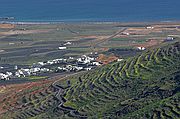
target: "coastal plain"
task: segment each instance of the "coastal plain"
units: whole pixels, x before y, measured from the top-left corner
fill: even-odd
[[[60,57],[77,56],[84,54],[89,54],[92,52],[104,53],[105,52],[111,51],[114,49],[122,50],[123,49],[135,49],[139,46],[145,47],[147,48],[159,45],[169,36],[174,37],[179,41],[180,29],[178,23],[110,23],[100,23],[97,22],[93,23],[70,23],[48,24],[0,24],[0,56],[1,60],[0,64],[18,64],[29,65],[35,62],[58,58]],[[68,47],[66,51],[61,51],[57,48],[66,42],[72,42],[72,44]],[[121,56],[122,59],[125,56]]]

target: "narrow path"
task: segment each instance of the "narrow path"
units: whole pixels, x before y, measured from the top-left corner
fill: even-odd
[[[71,116],[83,119],[85,119],[88,117],[85,115],[83,115],[79,113],[79,112],[74,109],[70,107],[65,107],[64,104],[66,101],[63,97],[64,91],[65,88],[57,84],[58,82],[69,77],[76,75],[80,73],[83,73],[81,72],[77,72],[79,73],[75,73],[67,76],[66,74],[63,78],[62,78],[58,80],[57,80],[53,83],[52,84],[53,87],[58,90],[58,91],[55,96],[60,102],[58,106],[58,108],[59,108],[65,111],[70,111],[68,112],[72,115]]]

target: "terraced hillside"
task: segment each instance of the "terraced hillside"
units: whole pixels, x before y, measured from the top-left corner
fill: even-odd
[[[155,49],[147,51],[138,56],[119,62],[118,62],[101,67],[93,71],[69,77],[65,80],[59,80],[46,87],[39,87],[34,93],[30,92],[25,95],[16,102],[15,105],[10,105],[12,109],[1,114],[2,119],[7,119],[11,118],[16,119],[23,119],[27,118],[36,119],[43,119],[47,118],[51,119],[82,118],[91,118],[95,119],[100,118],[121,119],[125,118],[138,119],[142,118],[143,119],[150,118],[155,119],[162,118],[176,119],[180,118],[180,42],[172,44]]]

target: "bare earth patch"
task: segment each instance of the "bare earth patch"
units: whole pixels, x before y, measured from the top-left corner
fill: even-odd
[[[15,25],[11,24],[0,24],[0,28],[5,29],[10,29],[15,28]]]
[[[5,36],[12,35],[25,34],[29,34],[42,33],[46,33],[52,31],[50,30],[11,30],[7,32],[0,32],[0,35],[7,35]]]
[[[99,54],[98,59],[97,57],[97,61],[103,63],[104,64],[108,64],[118,59],[119,58],[113,55],[107,56],[103,54]]]

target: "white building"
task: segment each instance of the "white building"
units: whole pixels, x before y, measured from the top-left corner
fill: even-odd
[[[62,50],[64,50],[68,48],[66,47],[60,47],[57,49]]]
[[[145,28],[147,29],[153,29],[155,27],[149,26],[147,27]]]
[[[83,68],[84,67],[80,67],[74,66],[74,68],[78,71],[82,70]]]
[[[10,79],[13,75],[13,73],[11,72],[6,72],[6,76],[7,74]]]
[[[121,34],[129,36],[131,34],[127,32],[124,32]]]
[[[41,67],[40,72],[49,72],[51,70],[47,68],[42,68]]]
[[[140,50],[145,50],[147,48],[143,47],[136,47]]]
[[[86,64],[90,63],[90,62],[95,60],[95,58],[92,58],[85,55],[84,55],[82,56],[80,57],[82,58],[78,58],[77,61],[81,63]]]
[[[47,65],[51,65],[55,63],[51,60],[49,60],[48,62],[47,60]]]
[[[4,67],[0,67],[0,69],[4,69]]]
[[[58,70],[64,71],[68,71],[69,70],[63,67],[58,67]]]
[[[35,73],[40,72],[41,69],[39,68],[32,68],[28,71],[30,71],[30,73]]]
[[[165,39],[168,41],[173,41],[174,39],[174,38],[169,36]]]
[[[67,42],[63,45],[71,45],[73,43],[69,42]]]
[[[7,74],[1,73],[0,74],[0,80],[9,80],[9,76]]]
[[[15,74],[16,77],[20,77],[23,76],[24,77],[32,75],[31,74],[30,69],[22,69],[18,70]]]
[[[123,59],[117,59],[118,62],[123,61]]]
[[[100,66],[101,64],[98,62],[92,62],[92,65]]]
[[[37,64],[41,65],[42,66],[46,65],[45,64],[44,62],[38,62]]]
[[[83,68],[87,71],[90,71],[92,68],[93,67],[91,67]]]

